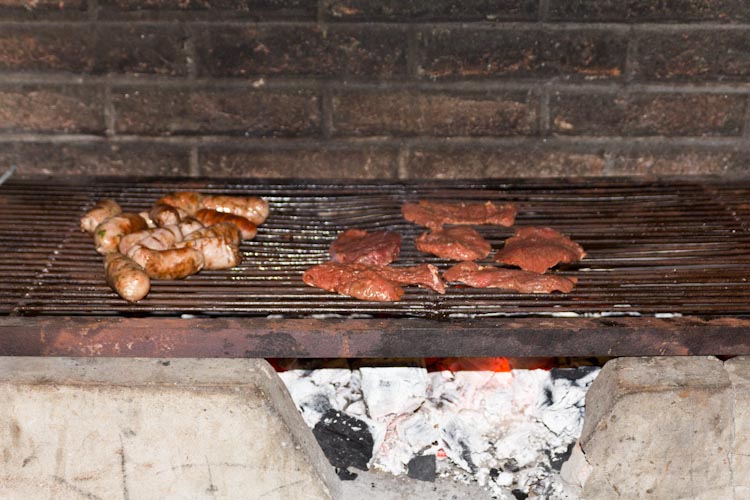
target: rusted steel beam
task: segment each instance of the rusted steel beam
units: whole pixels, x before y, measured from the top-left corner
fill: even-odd
[[[240,317],[188,319],[167,318],[53,317],[0,317],[0,355],[139,357],[364,357],[529,356],[750,355],[750,319],[727,318],[711,320],[692,318],[659,319],[655,318],[501,318],[449,321],[412,319],[291,319],[244,318]]]

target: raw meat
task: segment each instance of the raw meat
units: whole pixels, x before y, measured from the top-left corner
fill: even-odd
[[[309,268],[303,275],[303,281],[309,285],[363,300],[376,301],[398,301],[404,292],[401,286],[380,274],[376,268],[360,264],[344,264],[328,262]]]
[[[450,228],[426,232],[416,238],[415,243],[418,250],[423,252],[430,253],[442,258],[461,261],[471,261],[487,257],[491,250],[490,244],[474,229],[468,226],[457,226]]]
[[[388,266],[382,267],[379,271],[382,275],[388,279],[398,283],[407,285],[414,284],[431,289],[441,294],[445,294],[445,285],[439,275],[437,267],[430,264],[420,264],[420,265],[408,267],[396,267]]]
[[[499,268],[492,266],[480,266],[473,262],[462,262],[444,272],[443,277],[446,281],[463,283],[476,288],[500,288],[521,293],[550,293],[555,290],[565,293],[572,291],[577,281],[575,277],[565,277],[556,275],[542,274],[527,271]]]
[[[517,229],[515,235],[506,241],[504,247],[495,254],[494,260],[502,263],[519,267],[524,270],[542,273],[559,263],[574,263],[582,259],[586,254],[582,247],[554,229],[550,228],[525,227]]]
[[[398,233],[390,231],[381,231],[369,232],[359,229],[349,229],[340,234],[330,247],[329,251],[332,261],[340,263],[357,263],[378,266],[384,266],[394,261],[400,253],[401,237]]]
[[[427,264],[409,267],[371,266],[356,263],[350,264],[327,262],[308,269],[303,275],[303,280],[306,284],[334,292],[364,300],[379,301],[398,301],[404,293],[400,284],[413,284],[432,289],[440,293],[445,293],[445,287],[435,266]]]
[[[492,201],[480,202],[446,202],[420,201],[416,203],[407,203],[402,206],[402,213],[405,219],[416,224],[433,229],[441,229],[444,224],[453,224],[476,225],[491,224],[509,227],[513,225],[517,211],[517,207],[511,203],[496,205]]]

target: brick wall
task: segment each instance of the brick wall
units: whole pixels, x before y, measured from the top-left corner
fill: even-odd
[[[380,0],[5,0],[0,3],[0,169],[15,162],[25,174],[39,173],[402,178],[654,174],[695,174],[750,176],[750,5],[746,0]]]

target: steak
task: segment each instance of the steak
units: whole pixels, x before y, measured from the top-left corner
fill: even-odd
[[[491,250],[491,245],[474,229],[468,226],[456,226],[445,229],[441,229],[424,233],[415,239],[416,248],[420,251],[433,254],[442,258],[461,261],[471,261],[487,257]]]
[[[401,237],[398,233],[383,230],[369,233],[360,229],[349,229],[340,234],[330,247],[329,251],[332,261],[340,263],[357,263],[378,266],[384,266],[394,261],[400,253]]]
[[[517,207],[511,203],[496,205],[492,201],[480,202],[446,202],[420,201],[416,203],[407,203],[402,206],[402,214],[406,220],[431,229],[441,229],[444,224],[480,225],[491,224],[509,227],[513,225],[517,211]]]
[[[506,240],[504,247],[495,254],[494,260],[501,263],[519,267],[524,270],[542,273],[559,263],[574,263],[582,259],[586,254],[582,247],[567,237],[552,228],[525,227],[517,229],[514,236]]]
[[[413,284],[431,289],[441,294],[445,294],[445,285],[439,275],[437,267],[430,264],[420,264],[420,265],[409,267],[394,267],[388,266],[382,267],[379,271],[384,277],[395,282],[408,285]]]
[[[498,288],[515,291],[521,293],[550,293],[554,291],[559,291],[565,293],[572,291],[577,281],[574,277],[565,277],[556,275],[542,274],[527,271],[499,268],[492,266],[480,266],[473,262],[462,262],[445,271],[443,276],[446,281],[463,283],[476,288]]]
[[[404,292],[401,286],[395,282],[384,277],[377,268],[360,264],[344,264],[332,262],[328,262],[308,268],[303,275],[303,281],[308,285],[360,299],[371,301],[398,301]]]
[[[445,292],[445,287],[434,265],[424,264],[410,267],[370,266],[356,263],[350,264],[327,262],[308,269],[303,275],[303,281],[309,285],[363,300],[376,301],[398,301],[404,292],[400,284],[413,284],[434,290],[441,294]]]

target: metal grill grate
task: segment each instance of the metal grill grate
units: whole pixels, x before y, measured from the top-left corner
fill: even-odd
[[[654,315],[675,314],[711,317],[750,316],[750,220],[747,202],[750,184],[723,185],[710,182],[604,179],[394,183],[331,183],[292,181],[140,180],[70,178],[51,179],[14,179],[0,188],[0,313],[7,315],[67,315],[178,316],[184,314],[244,316],[282,315],[296,317],[324,314],[388,317],[457,318],[466,316],[603,315]],[[514,201],[520,207],[516,225],[546,225],[556,228],[580,243],[590,255],[581,263],[558,272],[579,277],[577,288],[570,294],[526,295],[451,286],[444,296],[411,286],[399,303],[363,302],[305,286],[300,277],[308,266],[327,260],[327,248],[336,235],[347,228],[392,229],[402,234],[404,243],[397,266],[429,262],[445,270],[451,263],[415,251],[414,238],[423,230],[405,221],[400,214],[401,203],[421,199]],[[172,190],[195,190],[207,193],[265,196],[270,202],[271,214],[254,241],[243,243],[244,262],[237,268],[226,271],[204,271],[183,281],[154,281],[150,295],[138,304],[127,304],[105,285],[101,255],[96,254],[89,236],[78,230],[79,219],[99,198],[113,197],[128,211],[144,210],[163,194]],[[484,226],[479,229],[497,249],[512,232],[510,228]]]

